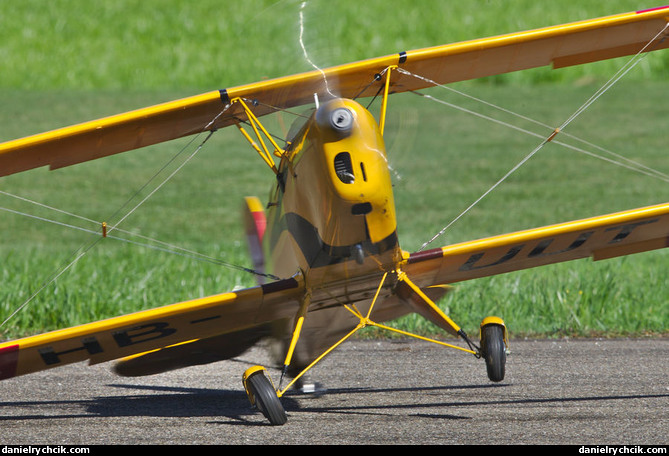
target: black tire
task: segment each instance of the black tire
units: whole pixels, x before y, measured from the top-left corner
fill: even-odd
[[[287,421],[287,417],[284,409],[271,383],[262,372],[258,372],[251,375],[247,380],[247,385],[251,393],[254,397],[256,406],[272,425],[284,425]]]
[[[504,330],[502,326],[494,324],[484,326],[481,330],[481,345],[482,355],[485,361],[487,370],[488,378],[494,382],[499,382],[503,380],[505,375],[506,349],[503,337]]]

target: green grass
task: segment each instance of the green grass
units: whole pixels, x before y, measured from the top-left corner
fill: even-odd
[[[136,1],[90,2],[70,1],[0,3],[0,55],[4,64],[0,76],[0,138],[5,140],[214,89],[310,69],[297,42],[299,2],[220,2]],[[474,334],[483,315],[502,315],[515,336],[666,334],[669,308],[665,275],[667,252],[653,252],[599,263],[580,261],[462,283],[441,304],[459,325]],[[386,142],[394,175],[400,239],[405,250],[416,250],[448,223],[537,145],[540,140],[407,93],[391,99]],[[314,61],[323,66],[437,44],[526,29],[660,5],[613,0],[604,6],[581,2],[478,1],[467,2],[425,0],[418,9],[413,2],[306,2],[304,40]],[[0,329],[3,338],[71,325],[254,284],[254,277],[222,266],[105,239]],[[433,243],[430,247],[667,201],[667,184],[551,144]],[[253,194],[265,199],[273,177],[235,130],[219,130],[191,162],[125,221],[123,227],[231,264],[249,266],[239,212],[243,196]],[[106,220],[188,143],[178,141],[53,172],[41,169],[1,179],[1,190],[97,220]],[[568,128],[568,132],[666,172],[666,80],[668,52],[650,57]],[[8,316],[95,237],[79,231],[1,211],[0,320]],[[616,69],[617,61],[561,71],[539,70],[455,85],[460,90],[554,126],[567,119]],[[94,229],[98,226],[0,195],[0,207]],[[430,94],[488,115],[500,114],[441,88]],[[398,323],[424,334],[435,329],[411,315]],[[277,133],[289,116],[267,120]],[[500,118],[545,134],[542,130],[504,115]]]
[[[76,0],[22,0],[0,2],[0,58],[3,63],[0,73],[0,87],[36,90],[84,89],[97,91],[102,89],[151,90],[216,89],[312,69],[304,57],[299,43],[301,10],[304,18],[303,40],[313,62],[320,66],[328,66],[413,49],[587,19],[662,5],[663,0],[609,0],[602,2],[508,0],[422,0],[418,2],[403,0],[336,1],[308,0],[302,10],[302,0],[267,1],[171,0],[115,0],[111,2]],[[562,80],[607,73],[616,68],[614,64],[604,63],[579,68],[568,72],[532,71],[525,74],[491,78],[496,82],[508,80]],[[637,76],[647,79],[661,77],[658,72],[667,70],[669,59],[666,55],[648,60]]]

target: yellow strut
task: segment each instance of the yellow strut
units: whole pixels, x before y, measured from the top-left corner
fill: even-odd
[[[318,357],[310,364],[306,367],[296,376],[292,380],[284,389],[277,391],[277,395],[279,398],[300,378],[309,370],[336,348],[344,342],[359,330],[370,324],[375,324],[367,318],[363,317],[358,313],[351,311],[355,314],[360,317],[360,321],[356,327]],[[368,317],[379,295],[388,273],[386,271],[377,289],[376,293],[370,306],[370,310],[368,313]],[[292,349],[297,341],[297,336],[299,336],[297,329],[298,324],[301,328],[301,324],[304,315],[300,315],[291,343],[291,348],[289,348],[290,355],[292,356]],[[300,314],[306,311],[307,305],[304,304],[311,299],[305,299],[300,310]],[[288,365],[289,360],[287,356],[287,361],[284,367],[284,370]],[[346,306],[345,306],[347,309],[352,310]]]
[[[390,81],[391,71],[397,68],[397,66],[389,66],[387,69],[384,91],[382,102],[379,125],[381,134],[382,136],[384,131],[385,125],[386,114],[387,108],[387,103],[389,92]]]
[[[333,345],[306,367],[284,388],[276,391],[278,398],[282,397],[293,384],[326,356],[358,331],[368,326],[372,326],[421,340],[434,343],[442,346],[452,348],[476,355],[478,354],[476,351],[450,344],[437,340],[421,336],[374,322],[370,318],[371,313],[375,305],[388,273],[386,271],[382,278],[366,315],[364,315],[357,309],[355,305],[345,305],[343,306],[360,320],[358,324],[348,333]],[[460,331],[460,327],[457,325],[447,316],[408,278],[404,272],[397,270],[398,280],[404,281],[408,285],[439,315],[457,332]],[[304,317],[310,300],[307,298],[303,302],[299,312],[295,328],[284,367],[285,370],[290,363],[295,345],[298,339]]]
[[[446,322],[456,333],[462,329],[454,322],[426,295],[422,291],[419,287],[414,284],[403,271],[398,271],[398,280],[406,283],[430,308],[434,312]]]
[[[309,293],[307,294],[303,300],[297,315],[297,319],[290,344],[288,350],[284,363],[284,370],[290,365],[296,344],[299,338],[301,330],[308,307],[311,301]]]
[[[235,103],[239,103],[243,108],[248,118],[250,124],[254,131],[257,138],[260,143],[260,147],[238,122],[237,127],[251,145],[271,169],[278,175],[278,171],[270,153],[262,138],[261,131],[270,142],[274,148],[274,156],[280,156],[283,154],[282,150],[275,142],[259,120],[252,112],[241,98],[235,98],[230,102]]]

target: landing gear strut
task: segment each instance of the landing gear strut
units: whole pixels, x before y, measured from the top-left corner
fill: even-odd
[[[449,318],[403,273],[398,271],[398,281],[403,282],[421,299],[414,303],[419,313],[426,315],[433,321],[441,322],[444,328],[461,337],[467,342],[469,348],[460,347],[440,341],[386,326],[371,320],[370,316],[388,275],[387,271],[383,276],[366,314],[361,313],[354,304],[343,304],[343,307],[359,319],[359,323],[355,327],[299,373],[283,390],[277,390],[271,381],[265,374],[265,369],[259,365],[245,371],[243,378],[244,387],[252,405],[256,406],[272,425],[284,425],[288,420],[280,399],[284,393],[293,385],[309,370],[327,355],[359,330],[371,326],[470,353],[485,360],[489,379],[494,382],[499,382],[504,379],[507,348],[506,326],[499,317],[488,317],[483,320],[480,327],[481,347],[476,347],[463,330]],[[304,319],[311,301],[311,296],[309,292],[304,297],[297,314],[292,339],[286,355],[283,372],[279,384],[280,386],[291,362],[294,349],[299,337]]]

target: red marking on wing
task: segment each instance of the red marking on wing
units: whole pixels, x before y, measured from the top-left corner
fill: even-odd
[[[636,14],[640,14],[664,9],[669,9],[669,5],[667,6],[662,6],[648,9],[636,11]]]
[[[19,344],[13,345],[2,348],[0,348],[0,380],[10,378],[15,376],[18,359],[19,349]]]

